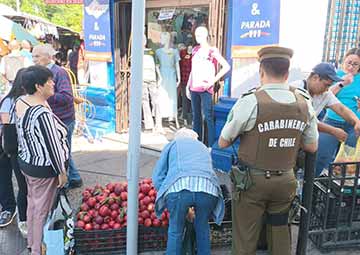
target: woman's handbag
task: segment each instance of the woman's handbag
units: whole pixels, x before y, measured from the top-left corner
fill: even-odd
[[[9,114],[10,118],[9,123],[4,123],[2,129],[2,147],[5,154],[10,155],[16,155],[18,152],[18,139],[17,135],[16,122],[13,120],[17,117],[15,117],[15,113],[16,109],[15,108],[15,103],[10,110]]]
[[[12,155],[17,154],[18,150],[18,142],[17,135],[16,124],[12,124],[8,123],[9,124],[3,124],[2,137],[2,148],[5,153],[9,155]]]
[[[46,255],[66,255],[71,253],[73,249],[75,241],[73,235],[74,223],[72,217],[73,211],[71,207],[68,199],[64,189],[58,189],[55,200],[54,204],[51,210],[47,221],[44,227],[43,240],[44,245],[46,250]]]

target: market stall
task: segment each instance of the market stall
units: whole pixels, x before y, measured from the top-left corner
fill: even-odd
[[[38,41],[45,41],[51,43],[56,40],[62,45],[65,45],[71,48],[74,42],[74,40],[79,38],[79,33],[68,28],[54,24],[40,17],[26,13],[22,12],[18,12],[6,5],[0,3],[0,15],[1,15],[10,20],[15,24],[15,29],[21,32],[16,33],[25,33],[30,35]],[[3,25],[0,29],[5,29]],[[32,38],[29,42],[33,43]]]

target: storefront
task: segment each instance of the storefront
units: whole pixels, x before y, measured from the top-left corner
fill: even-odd
[[[145,34],[147,38],[147,47],[155,51],[161,46],[160,41],[160,33],[165,32],[171,33],[170,47],[180,50],[189,46],[194,46],[196,43],[194,37],[195,28],[201,24],[209,28],[209,37],[211,45],[216,46],[225,56],[224,47],[224,38],[226,10],[226,0],[170,0],[166,1],[162,0],[147,0],[146,5]],[[128,126],[129,99],[130,67],[130,48],[131,34],[131,1],[116,1],[114,5],[114,29],[115,51],[115,69],[116,91],[116,128],[117,132],[123,132],[127,130]]]

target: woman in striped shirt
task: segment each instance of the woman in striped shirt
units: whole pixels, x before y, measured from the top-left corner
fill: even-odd
[[[54,94],[54,84],[51,71],[45,67],[39,66],[31,66],[23,73],[24,88],[28,95],[19,98],[15,104],[15,111],[17,122],[17,127],[19,147],[19,152],[18,159],[20,168],[24,174],[27,182],[28,192],[28,205],[27,214],[28,236],[28,247],[31,251],[31,255],[40,255],[43,231],[43,227],[54,200],[57,188],[62,188],[67,181],[66,171],[69,154],[68,144],[66,139],[67,131],[66,126],[53,114],[47,103],[47,99]]]

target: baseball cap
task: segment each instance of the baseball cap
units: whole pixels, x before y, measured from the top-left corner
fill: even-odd
[[[313,73],[317,74],[322,77],[327,77],[331,80],[335,82],[342,81],[342,79],[341,78],[337,76],[335,68],[332,64],[324,62],[322,62],[314,67],[312,70]]]

